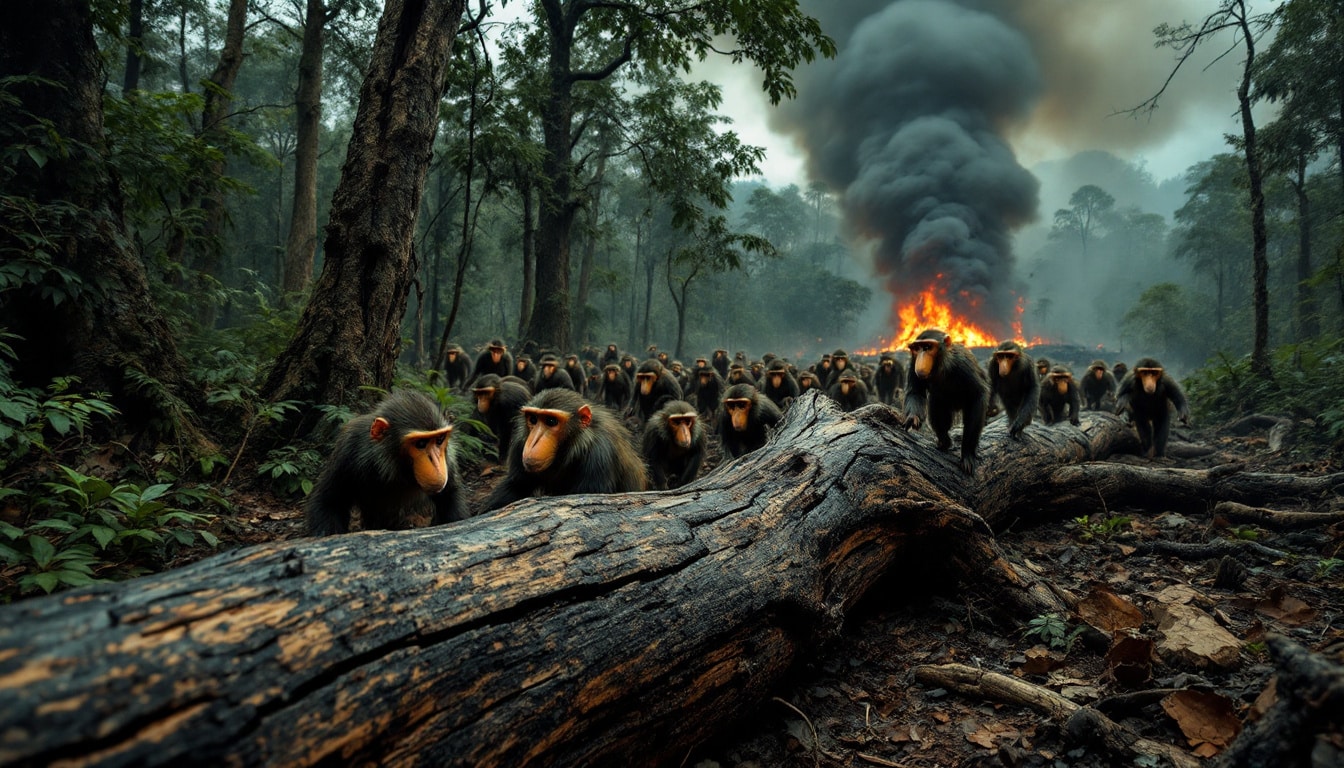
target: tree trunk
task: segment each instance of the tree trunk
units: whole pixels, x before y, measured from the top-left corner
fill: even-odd
[[[1298,204],[1298,241],[1299,252],[1296,266],[1297,288],[1297,319],[1298,341],[1316,337],[1320,332],[1314,289],[1310,283],[1313,273],[1311,262],[1311,213],[1310,200],[1306,186],[1307,156],[1300,152],[1297,159],[1297,178],[1293,184]]]
[[[520,313],[518,325],[518,338],[525,338],[530,323],[535,295],[536,251],[535,217],[533,202],[533,190],[531,181],[529,177],[520,183],[519,192],[522,198],[522,287],[520,301]]]
[[[325,240],[323,268],[294,336],[269,373],[263,391],[270,400],[296,399],[330,403],[353,403],[360,397],[360,386],[390,387],[400,347],[401,321],[407,305],[416,221],[438,121],[438,110],[449,54],[466,0],[388,0],[383,13],[361,96],[342,177],[335,192]]]
[[[296,92],[296,134],[294,188],[291,219],[285,250],[282,291],[288,295],[298,294],[306,288],[311,279],[317,242],[317,173],[321,127],[324,42],[327,13],[324,0],[307,0]]]
[[[1265,379],[1273,378],[1269,355],[1269,317],[1267,231],[1262,166],[1257,144],[1256,128],[1252,112],[1251,86],[1255,57],[1255,38],[1251,29],[1244,0],[1237,0],[1237,17],[1246,50],[1242,80],[1238,89],[1239,108],[1243,132],[1243,147],[1248,176],[1253,244],[1253,304],[1254,332],[1251,359],[1252,370]]]
[[[876,582],[894,568],[908,569],[912,583],[960,578],[968,589],[991,594],[1000,613],[1024,620],[1044,610],[1067,610],[1049,588],[999,556],[990,527],[1076,513],[1079,495],[1115,508],[1109,490],[1076,475],[1114,451],[1137,449],[1134,433],[1112,414],[1084,413],[1083,427],[1032,428],[1019,441],[1006,438],[1003,419],[990,423],[981,446],[982,470],[968,480],[953,454],[936,452],[929,437],[903,431],[890,408],[873,405],[847,415],[816,394],[801,397],[769,444],[676,492],[537,498],[453,526],[272,543],[221,555],[177,571],[0,607],[0,763],[45,764],[57,760],[146,765],[197,763],[404,763],[483,766],[652,764],[684,756],[685,750],[754,709],[797,662],[811,658]],[[1200,504],[1249,490],[1256,475],[1233,487],[1207,472]]]
[[[15,236],[32,225],[0,218],[0,250],[9,259],[50,259],[51,267],[73,276],[55,284],[31,284],[9,291],[0,304],[0,325],[24,338],[13,344],[19,358],[13,374],[25,385],[43,387],[55,376],[78,376],[85,391],[108,391],[130,430],[140,431],[155,420],[196,439],[190,411],[205,405],[175,345],[172,331],[151,295],[143,263],[131,249],[122,216],[121,191],[108,172],[103,124],[101,60],[94,41],[92,15],[88,1],[53,3],[42,0],[22,0],[6,4],[6,22],[0,26],[0,77],[33,76],[57,83],[30,82],[12,86],[23,111],[44,122],[70,144],[69,155],[50,153],[42,167],[32,164],[6,183],[6,194],[25,197],[41,209],[46,256],[35,253],[32,243]],[[65,292],[59,305],[42,293],[45,287]]]
[[[209,86],[204,89],[204,105],[202,115],[202,137],[206,142],[217,146],[221,145],[231,107],[232,93],[243,58],[243,46],[248,0],[230,0],[224,42],[216,68],[208,78]],[[223,176],[225,162],[222,158],[212,162],[209,170],[210,189],[200,200],[202,215],[196,239],[197,246],[193,267],[198,274],[197,283],[199,294],[205,296],[211,287],[210,283],[218,277],[225,220],[227,212],[224,201],[224,192],[218,181]],[[215,301],[203,299],[196,301],[197,322],[204,328],[213,327],[217,308]]]
[[[574,341],[577,345],[589,342],[588,336],[589,310],[588,304],[595,253],[599,235],[599,226],[600,206],[607,160],[606,147],[601,145],[594,177],[590,183],[593,191],[589,203],[587,224],[579,272],[579,280],[575,302],[577,312]],[[605,145],[605,135],[600,142]]]
[[[123,81],[123,97],[138,89],[143,58],[143,18],[144,0],[131,0],[128,12],[128,27],[126,60]]]
[[[540,187],[537,237],[536,298],[526,337],[543,347],[559,350],[570,350],[571,317],[569,289],[571,231],[578,207],[573,194],[573,165],[571,154],[573,111],[571,69],[573,31],[569,24],[569,3],[548,0],[542,3],[549,43],[548,90],[541,111],[544,152],[542,163],[542,177],[547,182]]]

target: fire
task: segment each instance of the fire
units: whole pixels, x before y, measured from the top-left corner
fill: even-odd
[[[922,291],[910,302],[896,305],[896,313],[899,324],[897,334],[873,347],[857,350],[858,355],[869,356],[890,350],[903,349],[923,331],[932,328],[943,330],[956,342],[969,347],[995,347],[1004,339],[984,324],[974,321],[964,312],[955,311],[953,302],[947,299],[947,290],[935,283]],[[1038,337],[1027,339],[1022,330],[1022,318],[1025,312],[1025,297],[1018,297],[1012,322],[1012,338],[1025,346],[1046,343]],[[974,312],[979,306],[980,300],[964,291],[959,293],[956,304]]]

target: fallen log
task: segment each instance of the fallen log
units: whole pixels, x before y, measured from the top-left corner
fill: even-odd
[[[0,608],[0,765],[118,765],[375,763],[489,766],[656,763],[677,756],[764,701],[788,669],[839,631],[851,607],[897,564],[923,563],[993,593],[1005,611],[1027,617],[1061,605],[1050,589],[1000,557],[989,528],[1031,516],[1041,478],[1057,476],[1063,466],[1135,448],[1134,432],[1109,414],[1086,414],[1083,427],[1030,428],[1022,440],[1009,440],[999,419],[981,440],[982,469],[973,479],[960,474],[954,455],[934,451],[930,436],[903,432],[883,405],[841,415],[824,397],[804,396],[768,445],[677,492],[534,499],[452,526],[397,532],[371,532],[258,546],[220,555],[175,571]]]

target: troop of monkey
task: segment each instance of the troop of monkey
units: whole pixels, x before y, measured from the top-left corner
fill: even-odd
[[[741,351],[731,360],[723,348],[687,367],[651,346],[643,363],[611,344],[600,354],[586,347],[584,355],[542,355],[537,366],[527,354],[514,359],[500,339],[489,342],[473,366],[460,346],[449,347],[444,375],[450,388],[473,393],[476,405],[474,420],[485,426],[506,472],[478,512],[490,511],[527,497],[674,489],[693,481],[701,471],[711,433],[716,435],[728,460],[762,447],[790,404],[807,390],[820,389],[847,412],[874,402],[900,409],[899,422],[908,431],[929,423],[940,451],[949,451],[954,417],[962,416],[960,466],[968,475],[976,469],[978,443],[986,421],[1003,411],[1011,439],[1018,439],[1037,414],[1047,426],[1067,420],[1077,427],[1081,408],[1127,414],[1137,429],[1144,455],[1165,456],[1172,410],[1188,425],[1188,404],[1179,385],[1154,358],[1140,358],[1132,370],[1096,359],[1078,381],[1068,367],[1033,358],[1016,341],[1003,341],[983,368],[971,352],[940,330],[929,329],[908,344],[909,362],[903,366],[893,352],[883,353],[875,366],[854,366],[841,349],[803,370],[770,353],[751,363]],[[370,413],[353,419],[342,429],[304,510],[308,533],[318,536],[348,532],[356,507],[364,530],[403,528],[411,515],[428,514],[433,525],[469,518],[451,436],[454,428],[429,396],[404,389],[387,395]]]

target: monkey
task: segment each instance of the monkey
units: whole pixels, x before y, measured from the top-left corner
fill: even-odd
[[[521,499],[536,495],[553,496],[589,493],[620,493],[646,490],[648,484],[646,470],[628,432],[613,413],[602,406],[588,404],[576,391],[558,388],[539,392],[522,408],[513,425],[519,437],[513,442],[508,455],[506,475],[490,494],[484,505],[485,510],[495,510]]]
[[[1046,358],[1043,357],[1036,360],[1036,370],[1038,381],[1043,383],[1044,378],[1050,373],[1051,367],[1051,362]]]
[[[879,402],[889,405],[896,405],[898,395],[905,385],[904,368],[897,364],[895,353],[889,351],[882,353],[878,367],[874,374],[874,383],[878,396]]]
[[[786,361],[776,358],[771,360],[763,378],[760,391],[781,409],[785,409],[799,394],[799,388],[797,382],[789,371]]]
[[[857,367],[857,371],[859,379],[868,389],[870,393],[875,391],[875,374],[874,367],[867,363],[860,363]]]
[[[571,377],[561,365],[559,360],[554,354],[545,354],[541,360],[540,372],[533,387],[534,393],[553,388],[562,388],[575,391],[577,390]]]
[[[722,399],[718,417],[717,431],[720,436],[724,452],[728,458],[736,458],[762,447],[768,438],[768,430],[776,427],[783,417],[777,406],[750,384],[737,384],[729,388]]]
[[[676,489],[694,480],[699,474],[707,443],[706,432],[694,406],[684,400],[669,401],[653,415],[645,427],[642,438],[642,453],[650,472],[650,488],[656,490]]]
[[[1009,437],[1019,438],[1026,427],[1030,425],[1040,402],[1040,381],[1035,373],[1032,359],[1016,341],[1008,340],[999,345],[988,364],[988,377],[990,384],[990,404],[996,399],[1002,404],[1009,426]]]
[[[630,378],[618,364],[610,363],[605,366],[601,381],[601,391],[600,398],[601,404],[611,409],[619,415],[625,413],[630,406],[632,398],[633,386]]]
[[[710,367],[708,358],[702,357],[696,357],[691,373],[692,379],[696,376],[700,370]]]
[[[653,357],[656,359],[663,365],[664,369],[670,369],[670,361],[668,353],[664,351],[660,351]]]
[[[446,348],[445,357],[445,369],[444,374],[447,385],[450,389],[458,390],[465,388],[470,377],[472,369],[471,364],[461,346],[457,344],[451,344]]]
[[[712,365],[722,378],[727,379],[729,371],[729,362],[728,351],[725,349],[717,349],[713,351]]]
[[[764,364],[760,361],[754,361],[749,364],[747,368],[751,374],[752,378],[756,381],[758,385],[763,384],[765,369]]]
[[[950,430],[955,412],[961,411],[963,422],[960,466],[964,473],[973,474],[977,463],[976,453],[989,401],[989,385],[986,375],[972,354],[962,345],[956,344],[941,330],[929,329],[922,332],[909,346],[911,360],[907,376],[908,387],[905,394],[903,420],[905,429],[918,429],[926,417],[936,436],[938,450],[945,451],[951,447]]]
[[[585,396],[588,396],[587,385],[587,375],[578,355],[570,353],[566,356],[563,371],[568,373],[576,391]]]
[[[477,404],[473,418],[487,426],[495,438],[496,456],[501,463],[506,459],[511,442],[514,418],[520,409],[532,396],[530,389],[521,381],[511,376],[502,379],[494,374],[489,374],[476,381],[472,391]]]
[[[684,393],[688,392],[690,379],[681,361],[673,360],[669,366],[669,371],[677,381]]]
[[[473,382],[485,375],[493,373],[501,377],[507,376],[513,373],[513,361],[503,341],[499,339],[492,339],[477,360],[472,374]]]
[[[627,354],[622,356],[619,364],[622,369],[633,383],[635,381],[635,377],[639,363],[632,355]]]
[[[533,363],[531,357],[525,354],[521,354],[515,359],[513,377],[525,383],[529,389],[535,388],[539,372],[537,368]]]
[[[602,355],[600,362],[604,369],[606,365],[615,364],[619,364],[621,357],[619,350],[618,345],[614,343],[609,343]]]
[[[386,395],[372,412],[351,419],[342,429],[305,506],[305,522],[308,535],[323,536],[349,532],[352,507],[360,510],[363,530],[387,529],[396,530],[407,526],[406,514],[432,510],[431,526],[469,518],[462,494],[462,484],[451,439],[452,429],[435,401],[420,392],[401,390]]]
[[[1161,364],[1154,358],[1141,358],[1119,385],[1115,412],[1119,414],[1128,411],[1138,431],[1143,455],[1161,459],[1165,456],[1170,426],[1170,407],[1174,407],[1181,422],[1188,426],[1190,419],[1187,400],[1179,384],[1165,372]]]
[[[639,423],[644,424],[666,401],[683,399],[683,393],[679,384],[657,359],[650,359],[641,364],[635,378],[635,408]]]
[[[823,353],[819,361],[811,367],[818,380],[818,385],[824,389],[833,370],[833,366],[830,353]]]
[[[849,412],[869,403],[869,396],[867,387],[851,368],[847,368],[837,374],[836,379],[828,391],[829,396],[839,404],[842,411]]]
[[[713,367],[706,367],[698,371],[692,385],[690,396],[693,400],[702,419],[709,420],[713,418],[717,410],[723,393],[727,387],[723,379]]]
[[[726,382],[728,386],[732,386],[743,383],[752,385],[754,387],[757,383],[755,379],[743,363],[735,362],[730,367]]]
[[[1055,365],[1047,379],[1042,381],[1039,401],[1044,423],[1048,425],[1064,421],[1064,406],[1068,406],[1068,421],[1075,426],[1080,426],[1079,412],[1081,399],[1079,389],[1070,370],[1063,365]]]
[[[1093,360],[1081,384],[1081,391],[1088,410],[1102,410],[1104,400],[1115,397],[1117,387],[1117,381],[1103,360]]]
[[[1122,382],[1128,370],[1128,366],[1122,361],[1116,361],[1113,366],[1112,371],[1113,376],[1117,382]]]
[[[772,362],[779,357],[773,353],[768,352],[762,355],[761,361],[766,370],[769,370]]]
[[[830,372],[823,385],[828,389],[838,380],[839,376],[850,369],[848,356],[846,351],[842,349],[837,349],[830,355],[831,367]]]
[[[817,374],[810,370],[805,370],[800,372],[798,377],[799,387],[799,394],[815,389],[820,389],[820,384],[818,380]]]

